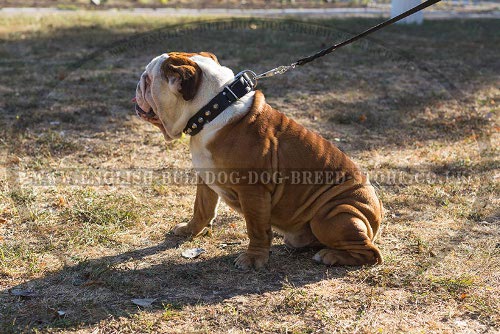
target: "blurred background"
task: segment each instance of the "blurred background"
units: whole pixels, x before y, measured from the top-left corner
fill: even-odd
[[[2,7],[55,7],[70,9],[99,7],[104,8],[118,8],[149,7],[153,8],[170,7],[209,8],[268,8],[291,7],[300,8],[361,7],[382,7],[391,5],[391,0],[4,0],[0,3]],[[457,8],[472,7],[477,9],[488,10],[498,10],[499,1],[459,0],[444,0],[436,7]]]

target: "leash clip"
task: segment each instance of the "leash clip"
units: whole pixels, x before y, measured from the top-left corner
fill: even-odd
[[[294,63],[290,65],[285,65],[277,67],[261,74],[257,75],[256,75],[255,79],[257,80],[263,78],[271,77],[277,75],[283,74],[287,72],[288,70],[293,69],[295,68],[297,64],[295,63]]]

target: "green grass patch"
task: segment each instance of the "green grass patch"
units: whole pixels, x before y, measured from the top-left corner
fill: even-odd
[[[43,255],[39,250],[34,247],[23,242],[0,242],[0,273],[9,277],[16,277],[22,275],[26,275],[31,276],[41,271],[39,264]]]
[[[79,8],[78,6],[69,4],[59,4],[55,7],[58,9],[63,10],[78,10]]]
[[[447,290],[451,295],[457,295],[463,293],[473,286],[475,279],[474,277],[467,275],[463,275],[456,277],[430,277],[433,284],[441,287]]]
[[[67,224],[67,233],[71,244],[82,245],[111,245],[120,243],[118,233],[132,227],[145,219],[138,204],[135,199],[130,196],[118,194],[99,194],[96,192],[88,190],[78,192],[70,199],[67,207],[62,210],[59,219]]]
[[[23,188],[18,188],[12,190],[9,195],[13,202],[17,205],[28,205],[32,203],[36,200],[36,196],[35,192],[31,189]]]

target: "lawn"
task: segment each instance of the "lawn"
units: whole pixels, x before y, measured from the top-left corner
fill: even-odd
[[[191,167],[187,137],[167,144],[158,130],[136,118],[130,101],[143,68],[155,55],[170,51],[213,51],[222,63],[236,71],[248,68],[261,71],[285,64],[376,23],[375,19],[342,19],[318,21],[268,21],[245,19],[198,25],[185,18],[79,12],[63,14],[0,14],[0,332],[156,333],[160,332],[377,333],[487,333],[500,331],[500,251],[498,163],[500,83],[500,24],[499,20],[429,21],[422,26],[393,26],[357,44],[287,74],[258,83],[270,104],[338,145],[369,173],[387,210],[379,245],[386,263],[371,267],[327,267],[313,263],[314,250],[293,251],[285,247],[281,236],[275,235],[269,266],[260,271],[241,272],[231,264],[248,243],[243,219],[224,204],[209,234],[187,241],[168,233],[175,224],[189,221],[196,187],[166,180],[165,175]],[[200,246],[207,251],[195,260],[181,257],[182,250]],[[154,299],[150,307],[140,307],[131,299]]]
[[[363,0],[355,0],[338,2],[317,0],[249,0],[245,1],[237,0],[101,0],[98,8],[131,8],[135,7],[148,8],[160,8],[164,7],[179,8],[185,7],[190,8],[219,8],[223,7],[228,8],[266,8],[289,7],[339,7],[354,6],[358,7],[367,5],[369,1]],[[55,2],[52,0],[3,0],[4,7],[57,7],[62,9],[97,8],[97,6],[93,5],[90,0],[59,0]],[[380,1],[378,3],[388,3],[390,0]]]

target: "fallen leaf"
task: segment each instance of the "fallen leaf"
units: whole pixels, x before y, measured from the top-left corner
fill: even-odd
[[[19,289],[14,288],[9,291],[10,294],[16,296],[28,298],[35,297],[38,295],[35,291],[31,290],[27,290]]]
[[[191,259],[196,258],[203,253],[207,252],[202,248],[191,248],[193,249],[189,249],[185,250],[181,253],[182,257]]]
[[[151,298],[148,298],[144,299],[131,299],[132,303],[133,303],[139,306],[144,307],[151,307],[153,302],[156,301],[156,298],[152,299]]]
[[[366,115],[363,114],[359,116],[359,121],[362,123],[366,121],[367,119]]]
[[[7,219],[0,217],[0,224],[2,224],[7,223]]]
[[[53,205],[58,207],[62,207],[66,206],[67,203],[66,202],[65,198],[61,196],[59,196],[58,199],[53,202]]]
[[[76,277],[71,281],[72,285],[77,286],[83,286],[81,285],[85,284],[85,280],[81,278],[77,277]]]
[[[462,299],[462,300],[466,298],[468,295],[467,293],[463,293],[460,295],[460,299]]]

